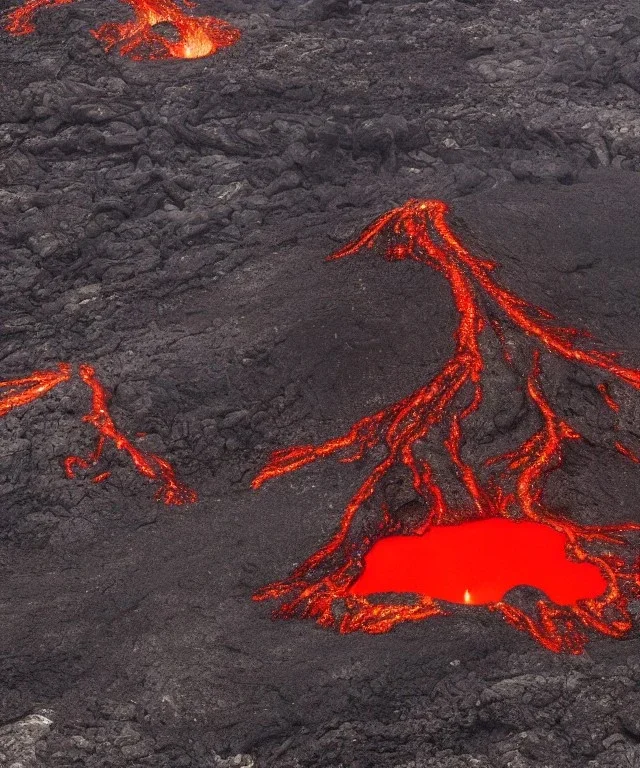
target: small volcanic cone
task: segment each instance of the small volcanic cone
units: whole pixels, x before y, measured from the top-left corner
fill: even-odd
[[[219,49],[230,46],[240,39],[240,31],[222,20],[206,16],[200,17],[188,15],[174,0],[121,0],[132,7],[135,19],[125,22],[109,22],[90,32],[102,44],[106,52],[117,48],[123,56],[129,56],[135,60],[184,59],[202,58],[216,53]],[[68,4],[74,0],[28,0],[24,5],[10,12],[5,27],[13,35],[24,35],[34,31],[33,15],[42,6]],[[163,25],[175,29],[177,38],[173,40],[161,33]],[[188,0],[183,0],[184,6],[195,9],[196,4]]]
[[[335,261],[366,249],[379,248],[389,262],[409,259],[438,271],[448,281],[459,320],[453,334],[454,352],[434,378],[406,397],[356,422],[346,433],[319,445],[302,445],[276,451],[254,481],[252,487],[338,453],[342,462],[359,461],[376,448],[384,454],[347,505],[336,531],[326,544],[297,567],[288,578],[263,587],[253,598],[285,600],[273,614],[280,618],[308,617],[342,632],[386,632],[399,622],[445,614],[441,601],[486,606],[551,650],[581,653],[587,640],[585,628],[618,638],[633,626],[628,602],[640,593],[637,549],[628,541],[640,528],[636,521],[613,526],[582,526],[550,509],[543,498],[546,476],[560,465],[565,444],[583,438],[550,404],[542,385],[542,355],[559,357],[598,372],[602,379],[597,389],[604,407],[617,415],[620,405],[610,393],[609,382],[640,391],[640,370],[621,365],[618,354],[593,348],[590,333],[559,324],[552,314],[502,287],[493,277],[498,263],[473,255],[445,222],[448,206],[440,200],[413,200],[380,216],[353,241],[328,258]],[[539,425],[518,447],[475,466],[463,456],[465,422],[480,409],[484,399],[485,337],[501,348],[504,364],[521,377],[529,411],[537,414]],[[422,511],[419,519],[402,519],[378,497],[386,477],[402,472],[408,476]],[[421,448],[427,439],[439,440],[468,500],[464,509],[450,507],[441,479]],[[517,585],[536,587],[545,594],[532,613],[508,602],[508,590]],[[359,512],[379,506],[382,518],[375,532],[358,536],[352,531]],[[370,600],[371,593],[417,592],[418,602],[383,604]],[[619,439],[611,447],[631,462],[640,463],[638,453]]]

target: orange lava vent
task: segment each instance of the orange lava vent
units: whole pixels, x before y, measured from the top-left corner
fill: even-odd
[[[240,31],[222,20],[212,17],[198,17],[189,15],[173,0],[121,0],[132,7],[135,17],[132,21],[105,23],[90,33],[102,43],[106,52],[117,48],[123,56],[129,56],[135,60],[174,59],[188,59],[205,57],[216,53],[219,49],[230,46],[240,39]],[[33,18],[37,10],[44,6],[69,4],[75,0],[29,0],[22,6],[8,13],[5,29],[13,35],[29,34],[35,30]],[[182,0],[185,7],[193,9],[198,6],[190,0]]]
[[[459,319],[454,335],[455,351],[431,381],[401,400],[355,423],[347,433],[319,445],[304,445],[276,451],[252,483],[253,487],[336,453],[344,463],[357,461],[377,447],[385,453],[347,505],[340,523],[329,541],[284,579],[262,588],[253,598],[281,600],[273,615],[281,618],[306,617],[345,633],[358,630],[374,633],[387,632],[397,623],[447,614],[445,603],[488,607],[553,651],[582,652],[589,628],[617,638],[633,626],[628,602],[640,594],[638,563],[632,539],[640,524],[632,522],[615,526],[582,526],[549,508],[543,497],[545,479],[561,462],[564,444],[582,438],[575,428],[557,414],[541,385],[541,355],[556,356],[598,371],[604,379],[597,388],[604,407],[617,414],[620,404],[609,394],[609,380],[640,390],[640,371],[620,364],[618,355],[588,347],[589,333],[559,325],[554,316],[502,287],[493,276],[497,263],[470,254],[446,223],[447,205],[439,200],[413,200],[380,216],[355,240],[328,258],[340,260],[365,248],[382,247],[388,261],[409,259],[433,268],[448,280]],[[464,457],[464,424],[483,404],[484,338],[492,336],[502,349],[505,364],[522,376],[530,408],[538,413],[539,426],[518,447],[474,467]],[[425,440],[440,440],[469,501],[459,509],[449,504],[439,475],[424,454]],[[408,473],[420,515],[391,510],[382,497],[384,480],[400,470]],[[545,595],[528,609],[509,601],[509,590],[517,586],[533,587]],[[355,519],[373,509],[381,519],[373,532],[355,533]],[[614,449],[633,462],[640,461],[634,450],[618,441]],[[514,362],[517,337],[523,342],[517,358],[529,358],[528,372]],[[373,596],[383,593],[389,598],[385,603]]]
[[[86,470],[98,463],[107,441],[111,440],[116,448],[128,454],[138,472],[149,479],[161,483],[155,498],[169,505],[181,505],[197,501],[197,493],[178,481],[173,467],[163,458],[154,454],[148,454],[135,447],[127,437],[117,429],[108,410],[108,394],[97,379],[93,367],[83,363],[79,368],[79,376],[92,392],[92,410],[82,419],[94,427],[98,433],[98,440],[95,448],[88,458],[69,456],[63,461],[67,478],[74,478],[76,468]],[[61,383],[71,381],[72,369],[69,364],[60,363],[56,371],[37,371],[25,377],[0,382],[0,418],[17,407],[25,405],[39,398]],[[100,483],[110,476],[110,472],[103,472],[93,477],[93,482]]]

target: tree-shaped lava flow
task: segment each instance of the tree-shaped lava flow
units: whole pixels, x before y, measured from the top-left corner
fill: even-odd
[[[118,49],[123,56],[130,56],[133,60],[162,59],[188,59],[205,57],[216,53],[219,49],[230,46],[240,39],[240,31],[223,20],[206,16],[197,17],[189,15],[173,0],[121,0],[132,7],[135,18],[131,21],[105,23],[90,33],[103,44],[104,50]],[[37,10],[43,6],[69,4],[75,0],[28,0],[24,5],[11,11],[7,16],[6,30],[15,35],[23,35],[35,31],[33,17]],[[194,9],[197,5],[190,0],[182,0],[185,7]],[[174,33],[175,40],[164,34],[163,27]]]
[[[155,498],[169,505],[181,505],[197,501],[197,493],[178,480],[171,464],[158,455],[146,453],[137,448],[115,425],[108,409],[108,394],[97,378],[93,366],[81,364],[78,370],[79,378],[90,388],[92,395],[92,406],[90,411],[82,420],[92,425],[98,432],[98,440],[95,448],[88,458],[69,456],[63,462],[67,478],[74,478],[76,468],[88,469],[98,463],[108,440],[112,441],[116,448],[128,454],[138,472],[149,479],[161,483]],[[72,366],[66,363],[60,363],[57,370],[37,371],[23,378],[0,381],[0,417],[41,397],[55,387],[72,379]],[[108,478],[111,472],[103,472],[93,477],[93,482],[101,482]]]
[[[253,482],[253,487],[326,457],[339,453],[343,462],[358,461],[375,449],[382,457],[348,503],[333,537],[285,578],[260,589],[253,599],[281,599],[274,617],[308,617],[344,633],[353,631],[386,632],[399,622],[447,614],[443,602],[484,604],[552,650],[580,653],[587,641],[586,628],[619,638],[633,626],[628,602],[639,594],[640,583],[632,538],[640,526],[635,521],[615,526],[582,526],[550,508],[543,498],[544,480],[560,464],[565,443],[582,438],[575,428],[560,417],[542,390],[541,353],[594,369],[603,379],[597,388],[604,406],[616,414],[620,406],[609,393],[608,379],[640,390],[640,371],[621,365],[617,354],[588,347],[589,333],[558,325],[553,315],[502,287],[493,276],[497,263],[471,254],[446,223],[447,205],[439,200],[413,200],[382,215],[349,244],[328,258],[335,261],[367,248],[382,247],[388,261],[409,259],[437,270],[448,281],[459,320],[454,335],[454,351],[434,378],[405,398],[355,423],[346,433],[319,445],[303,445],[276,451]],[[529,407],[539,426],[513,451],[492,456],[475,468],[463,454],[463,426],[483,403],[483,375],[489,342],[501,348],[505,364],[522,377]],[[467,500],[466,504],[451,505],[435,463],[424,457],[426,439],[441,440]],[[384,498],[384,481],[406,472],[417,500],[393,511]],[[507,593],[517,585],[536,587],[546,595],[533,606],[517,606]],[[530,360],[522,373],[509,344],[520,333],[524,343],[517,357]],[[356,521],[372,510],[380,519],[374,530],[364,522],[356,533]],[[614,447],[627,458],[638,462],[635,452],[618,441]],[[396,594],[395,602],[382,602],[372,595],[383,592]],[[413,593],[413,598],[398,603],[397,592]],[[402,512],[407,505],[415,510],[412,516]]]

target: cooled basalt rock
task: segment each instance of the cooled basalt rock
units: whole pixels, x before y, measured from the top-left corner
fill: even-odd
[[[49,717],[42,714],[33,714],[14,722],[0,727],[0,764],[17,768],[36,768],[40,763],[36,754],[36,748],[39,741],[47,736],[53,722]]]

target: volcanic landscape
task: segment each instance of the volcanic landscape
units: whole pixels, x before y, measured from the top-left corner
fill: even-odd
[[[15,768],[637,768],[640,764],[640,10],[637,0],[428,0],[207,0],[183,5],[177,0],[69,0],[29,5],[13,0],[0,11],[0,765]],[[482,568],[498,573],[489,598],[470,584]],[[529,575],[510,585],[507,570],[520,563]],[[551,551],[564,581],[550,582]],[[434,566],[428,573],[413,567],[421,554]]]

